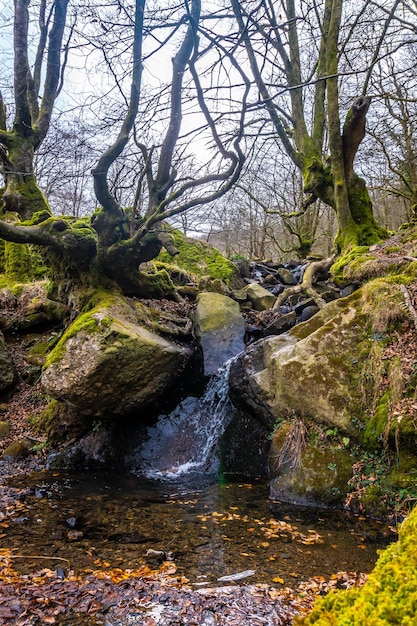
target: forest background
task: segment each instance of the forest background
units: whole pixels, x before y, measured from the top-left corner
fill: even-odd
[[[369,244],[412,218],[417,201],[415,53],[417,32],[415,0],[393,0],[382,7],[373,2],[325,1],[168,3],[164,2],[84,2],[16,0],[15,22],[12,7],[4,1],[1,14],[1,130],[4,214],[9,214],[1,234],[6,239],[55,247],[57,239],[31,222],[31,233],[13,232],[11,214],[24,223],[41,209],[76,220],[91,215],[102,205],[117,235],[101,234],[99,248],[124,240],[124,264],[128,241],[137,241],[168,219],[173,226],[215,244],[229,256],[290,258],[332,253],[336,234],[338,250],[352,244]],[[337,174],[344,170],[345,188],[364,177],[378,225],[374,224],[368,198],[364,209],[369,228],[365,235],[347,236],[340,206],[354,200],[338,198]],[[362,122],[367,116],[367,128],[347,146],[345,130],[355,103],[360,103]],[[42,190],[41,202],[25,206],[19,185],[28,179]],[[166,240],[158,234],[159,243],[133,262],[135,267],[155,256]],[[16,156],[19,136],[25,135],[24,159]]]

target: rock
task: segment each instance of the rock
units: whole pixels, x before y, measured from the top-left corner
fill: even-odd
[[[246,290],[242,288],[242,289],[232,291],[232,295],[233,299],[240,303],[245,303],[248,299],[248,295]]]
[[[178,380],[191,355],[191,350],[163,338],[131,319],[131,313],[123,302],[116,301],[108,306],[98,306],[78,318],[68,329],[49,356],[42,378],[43,389],[54,398],[68,403],[81,414],[104,418],[136,414],[139,419],[148,409],[157,407],[165,394]]]
[[[209,276],[204,276],[200,279],[199,286],[199,291],[208,292],[213,292],[218,293],[224,295],[231,296],[232,294],[231,290],[228,287],[225,282],[217,278],[213,278]]]
[[[290,424],[286,423],[272,436],[271,448],[269,456],[271,477],[270,488],[270,500],[305,506],[333,506],[342,504],[348,490],[348,482],[352,475],[352,466],[354,461],[348,451],[334,447],[325,447],[309,443],[300,450],[298,464],[291,458],[286,458],[281,465],[277,463],[285,441],[292,431]]]
[[[293,274],[289,269],[284,268],[280,268],[277,270],[277,274],[282,283],[289,286],[297,284],[297,280],[295,278]]]
[[[6,448],[3,453],[1,458],[5,461],[16,461],[27,457],[32,446],[31,442],[27,439],[23,439],[13,443]]]
[[[308,320],[320,310],[316,305],[310,305],[303,309],[300,316],[300,321],[303,322]]]
[[[2,334],[0,330],[0,391],[6,390],[8,388],[12,386],[15,378],[15,376],[12,358],[7,350],[3,334]]]
[[[265,332],[265,336],[274,335],[280,334],[288,331],[295,325],[297,316],[295,312],[293,311],[283,315],[281,315],[278,317],[266,327]]]
[[[66,533],[67,540],[70,542],[81,540],[83,537],[83,532],[78,530],[68,530]]]
[[[210,375],[217,371],[219,367],[228,360],[241,352],[244,348],[245,323],[240,311],[239,304],[230,298],[221,294],[209,292],[203,292],[198,296],[195,318],[195,325],[196,333],[199,338],[203,353],[204,361],[204,375]]]
[[[371,345],[357,293],[348,298],[329,303],[308,321],[295,327],[286,334],[262,339],[248,347],[246,354],[241,356],[232,364],[230,376],[231,391],[233,399],[245,405],[271,424],[291,412],[308,416],[319,422],[335,426],[348,433],[355,433],[356,429],[351,420],[360,401],[358,387],[361,370],[360,361],[365,361]]]
[[[260,311],[266,310],[272,308],[277,298],[270,292],[257,283],[251,283],[244,288],[245,292],[246,291],[248,299],[252,302],[254,309]]]
[[[7,437],[10,431],[10,426],[9,422],[5,421],[0,421],[0,441]]]
[[[164,561],[169,560],[173,560],[171,551],[168,553],[162,550],[148,549],[145,556],[148,563],[154,565],[160,565]]]
[[[7,330],[17,330],[26,331],[47,324],[59,324],[68,312],[68,308],[60,302],[52,300],[48,298],[48,289],[49,285],[48,281],[38,281],[31,283],[22,285],[19,295],[14,295],[10,289],[4,289],[0,291],[0,309],[4,309],[0,315],[0,326]]]

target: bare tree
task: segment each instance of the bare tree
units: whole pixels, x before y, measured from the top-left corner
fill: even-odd
[[[386,231],[375,222],[369,194],[365,182],[354,170],[354,161],[365,134],[365,120],[372,99],[366,93],[372,72],[378,61],[386,52],[385,41],[396,36],[396,14],[402,4],[399,0],[393,0],[379,10],[373,2],[352,3],[347,0],[315,0],[309,3],[286,0],[277,5],[270,0],[258,2],[231,0],[239,30],[241,42],[245,49],[259,95],[259,101],[267,112],[278,140],[304,177],[305,208],[318,199],[333,208],[337,216],[339,228],[335,245],[340,250],[350,245],[369,244],[386,235]],[[358,93],[341,124],[341,118],[348,94],[353,88]]]
[[[134,7],[118,2],[110,7],[113,11],[103,18],[104,8],[84,5],[84,18],[101,27],[94,54],[102,53],[110,77],[124,101],[124,114],[116,134],[95,164],[93,171],[95,193],[100,207],[92,217],[90,225],[52,217],[47,200],[37,186],[33,170],[33,155],[48,131],[54,103],[59,92],[65,60],[64,32],[67,0],[54,0],[46,18],[46,0],[42,1],[40,14],[40,43],[33,77],[29,64],[28,23],[28,0],[17,0],[15,19],[15,90],[16,112],[12,130],[5,130],[5,116],[0,120],[3,164],[6,186],[3,192],[3,214],[13,209],[25,223],[0,220],[0,235],[8,241],[37,244],[46,248],[48,261],[54,265],[57,274],[90,280],[113,279],[128,295],[144,295],[148,286],[139,269],[141,264],[156,257],[163,246],[172,254],[176,252],[163,220],[215,201],[230,190],[239,177],[244,161],[244,155],[240,145],[244,135],[244,121],[249,82],[232,55],[226,52],[221,69],[227,61],[230,70],[239,75],[241,85],[239,103],[227,118],[212,115],[206,90],[202,82],[205,54],[215,45],[212,41],[201,51],[199,27],[201,12],[201,0],[187,1],[170,12],[169,20],[161,19],[161,7],[155,6],[147,12],[144,0],[135,0]],[[211,136],[211,169],[182,176],[176,164],[182,153],[181,142],[185,101],[192,104],[192,112],[199,110],[199,123]],[[135,219],[119,204],[111,178],[113,169],[133,137],[139,155],[136,183],[141,185],[141,211],[136,212]],[[151,67],[156,53],[169,45],[176,47],[172,62],[171,79],[150,97],[142,85],[144,63]],[[158,104],[150,112],[158,115],[159,142],[147,145],[146,124],[137,118],[150,108],[149,102]],[[39,111],[36,107],[44,53],[47,59],[43,101]],[[144,50],[150,37],[154,45]],[[130,80],[130,90],[126,96],[126,85]],[[49,46],[44,42],[49,31]],[[126,63],[126,55],[130,55],[131,63]],[[141,94],[145,97],[142,109]],[[109,45],[101,45],[104,38]]]

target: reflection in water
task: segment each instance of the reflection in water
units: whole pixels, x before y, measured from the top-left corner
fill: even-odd
[[[71,569],[78,571],[103,567],[137,568],[146,562],[146,552],[150,549],[172,552],[179,575],[184,575],[196,586],[203,583],[215,584],[219,577],[253,569],[255,574],[241,583],[274,583],[274,578],[282,579],[285,585],[292,586],[310,577],[320,575],[327,577],[339,571],[369,572],[375,563],[377,549],[393,538],[385,526],[333,511],[302,510],[292,507],[279,508],[271,515],[267,484],[260,481],[252,484],[194,485],[187,483],[161,483],[129,477],[117,479],[102,475],[63,476],[44,472],[22,480],[14,479],[11,484],[18,487],[31,486],[22,508],[3,530],[2,544],[22,555],[57,557],[70,560]],[[16,560],[16,567],[21,571],[39,570],[39,561],[27,559]],[[56,569],[57,561],[42,561],[42,566]]]

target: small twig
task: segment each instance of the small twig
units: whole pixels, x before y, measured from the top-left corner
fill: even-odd
[[[415,328],[417,329],[417,312],[413,305],[410,295],[405,285],[399,285],[399,286],[404,296],[405,302],[410,313],[413,319]]]
[[[57,560],[66,562],[68,566],[68,569],[70,569],[70,562],[68,559],[60,557],[49,556],[27,555],[17,555],[11,554],[6,556],[8,557],[6,558],[21,559],[28,559],[28,560],[32,559],[40,560],[38,559],[49,560]],[[2,555],[0,555],[0,558],[2,558]],[[5,558],[4,555],[3,558]]]
[[[413,261],[411,262],[417,261],[417,258],[412,256],[404,256],[403,259],[409,261]]]

